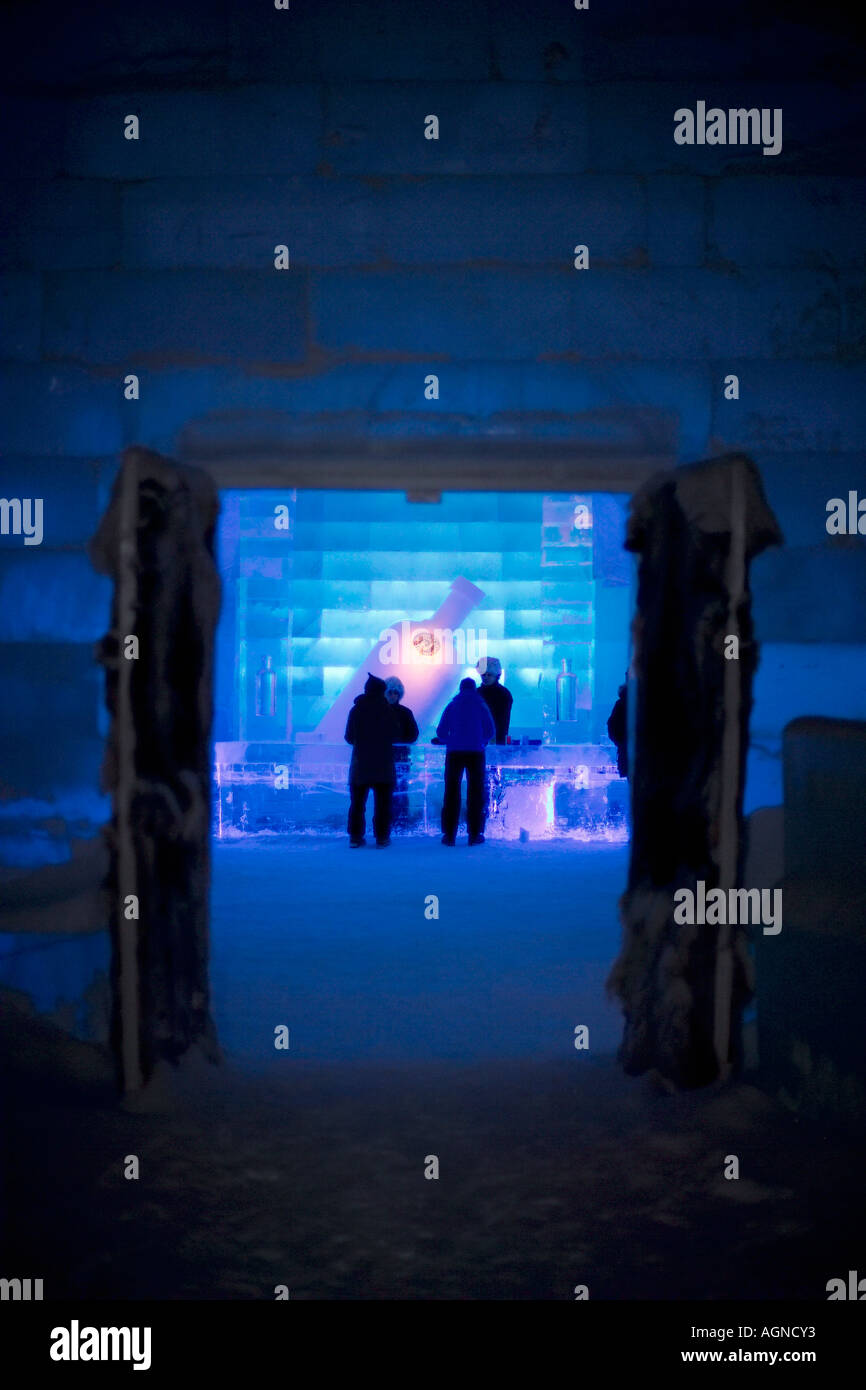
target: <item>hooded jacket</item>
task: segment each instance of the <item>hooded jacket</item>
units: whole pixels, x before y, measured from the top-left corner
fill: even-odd
[[[409,750],[407,745],[414,743],[419,737],[419,729],[412,711],[407,707],[398,702],[389,706],[396,725],[395,744],[393,751],[394,759],[402,774],[406,772],[410,758]]]
[[[356,785],[371,785],[377,783],[394,784],[395,776],[393,744],[398,735],[398,729],[392,708],[385,697],[385,682],[376,676],[369,675],[362,695],[357,697],[349,714],[344,737],[353,749],[349,772],[349,783]]]
[[[495,738],[496,728],[488,707],[476,689],[458,693],[447,705],[437,728],[437,737],[445,744],[448,751],[482,752],[490,741]]]
[[[498,682],[494,682],[488,685],[482,684],[478,691],[480,697],[488,707],[494,720],[496,731],[496,744],[505,744],[507,740],[513,702],[513,697],[510,691]]]
[[[618,690],[618,697],[607,722],[607,731],[609,737],[616,747],[617,753],[617,767],[620,777],[628,777],[627,732],[627,685],[621,685]]]

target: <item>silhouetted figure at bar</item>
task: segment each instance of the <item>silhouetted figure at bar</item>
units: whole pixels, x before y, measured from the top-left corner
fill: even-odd
[[[373,789],[374,799],[373,826],[377,847],[387,847],[390,843],[393,787],[395,782],[394,749],[395,721],[393,711],[385,697],[386,681],[369,674],[362,695],[357,696],[347,721],[345,739],[353,748],[349,772],[350,800],[348,831],[351,848],[365,845],[366,808],[369,791]]]
[[[480,672],[482,685],[479,694],[487,705],[493,718],[496,732],[495,741],[497,745],[503,745],[507,743],[513,701],[513,697],[506,687],[500,684],[502,668],[499,659],[492,657],[481,657],[477,663],[477,668]]]
[[[493,657],[483,657],[475,664],[481,675],[482,684],[479,693],[491,712],[496,728],[496,745],[507,745],[513,699],[510,691],[500,683],[502,669],[500,659]],[[497,811],[503,796],[503,789],[500,768],[487,768],[485,779],[485,819]]]
[[[485,750],[488,743],[495,738],[496,730],[493,718],[473,679],[468,677],[461,681],[458,694],[447,705],[437,728],[437,739],[446,745],[444,801],[442,812],[442,843],[451,847],[455,845],[461,806],[461,786],[464,770],[467,777],[466,816],[469,845],[484,843],[485,799]]]
[[[623,684],[618,689],[618,697],[607,722],[608,735],[617,748],[617,767],[620,777],[628,777],[627,724],[627,685]]]
[[[407,828],[409,821],[409,808],[408,785],[410,765],[410,755],[408,746],[418,740],[419,730],[412,711],[401,703],[405,690],[402,682],[396,675],[387,678],[385,694],[395,720],[396,727],[394,749],[395,782],[392,823],[394,827]]]

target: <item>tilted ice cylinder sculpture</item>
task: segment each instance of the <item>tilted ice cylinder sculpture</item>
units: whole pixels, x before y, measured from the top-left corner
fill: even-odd
[[[349,711],[357,695],[361,695],[368,672],[386,679],[397,675],[406,687],[403,701],[413,712],[420,726],[440,713],[440,706],[455,693],[464,666],[487,654],[485,641],[483,650],[476,650],[477,642],[467,651],[466,635],[458,631],[469,614],[485,596],[484,591],[463,577],[457,577],[438,611],[427,620],[402,622],[387,630],[361,663],[317,727],[315,737],[323,742],[342,742]]]

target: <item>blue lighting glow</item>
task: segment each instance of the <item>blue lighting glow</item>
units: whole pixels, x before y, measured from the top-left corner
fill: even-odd
[[[432,620],[457,580],[468,583],[472,596],[461,602],[455,634],[453,682],[437,678],[421,730],[429,736],[443,706],[464,673],[475,675],[475,651],[499,657],[514,695],[513,726],[518,733],[541,734],[556,718],[556,680],[563,658],[578,681],[579,737],[599,741],[626,664],[632,591],[621,575],[626,498],[612,495],[449,493],[436,504],[412,504],[402,493],[286,492],[225,493],[219,546],[234,557],[233,571],[224,574],[224,611],[218,642],[217,739],[276,739],[321,734],[329,739],[341,737],[342,706],[328,723],[328,712],[353,680],[359,687],[386,631]],[[256,714],[255,675],[269,656],[277,675],[276,714]],[[276,505],[289,505],[291,525],[278,531],[273,520]],[[605,628],[598,646],[597,611],[602,598]],[[602,530],[593,525],[601,509],[608,521]],[[393,665],[388,673],[405,675],[405,667]]]
[[[402,493],[258,492],[225,494],[218,546],[233,562],[223,568],[224,602],[217,646],[216,737],[220,835],[244,833],[281,826],[335,831],[344,824],[348,750],[342,738],[348,711],[369,670],[400,677],[421,731],[407,770],[410,801],[425,827],[438,815],[442,750],[429,745],[442,710],[465,675],[478,679],[477,658],[497,656],[514,700],[510,733],[516,748],[488,753],[491,767],[502,763],[491,836],[624,835],[621,796],[608,808],[607,787],[616,777],[605,725],[626,665],[632,596],[622,552],[626,499],[609,495],[450,493],[437,504],[412,504]],[[274,527],[276,506],[289,506],[289,527]],[[275,767],[288,768],[286,787],[274,788]],[[568,716],[562,713],[563,672],[567,674]],[[276,672],[276,687],[256,688]]]

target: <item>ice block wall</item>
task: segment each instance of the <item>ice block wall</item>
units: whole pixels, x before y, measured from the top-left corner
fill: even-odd
[[[589,738],[597,649],[615,653],[600,688],[605,720],[627,661],[628,588],[608,589],[611,554],[619,548],[620,538],[610,527],[601,553],[594,523],[604,501],[601,495],[518,493],[445,493],[439,503],[409,503],[401,492],[299,491],[290,498],[290,525],[274,529],[274,509],[288,500],[282,492],[223,493],[220,549],[223,584],[231,586],[220,633],[217,724],[220,738],[342,741],[348,709],[370,670],[402,677],[424,738],[431,735],[444,705],[481,654],[499,656],[514,702],[511,730],[540,736],[555,718],[556,675],[565,656],[581,683],[581,738]],[[421,623],[455,633],[445,664],[429,663],[434,675],[395,660]],[[276,713],[257,711],[255,681],[268,656],[276,671]],[[597,600],[605,606],[605,631],[598,632]],[[392,635],[388,661],[382,657],[383,633]]]

